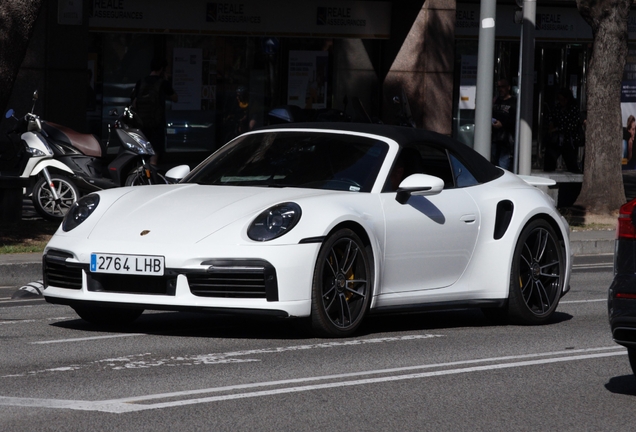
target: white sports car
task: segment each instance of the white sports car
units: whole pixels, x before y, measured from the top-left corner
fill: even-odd
[[[542,324],[551,319],[561,296],[568,292],[571,267],[569,227],[548,196],[532,184],[542,179],[522,178],[496,167],[466,146],[444,136],[421,130],[386,125],[313,124],[270,127],[244,134],[222,147],[176,184],[112,189],[84,196],[72,208],[44,251],[43,264],[46,301],[71,306],[81,318],[96,324],[121,324],[135,319],[146,309],[268,315],[282,317],[308,317],[317,333],[326,336],[347,336],[354,333],[368,313],[433,308],[480,307],[485,314],[519,323]],[[181,166],[167,173],[175,177]]]

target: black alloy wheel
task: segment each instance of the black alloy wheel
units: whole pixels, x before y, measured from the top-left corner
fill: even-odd
[[[556,310],[562,292],[565,275],[565,268],[564,249],[553,228],[544,220],[538,219],[533,221],[525,227],[520,236],[513,256],[508,307],[508,316],[515,322],[522,324],[542,324],[548,322]]]
[[[336,232],[325,241],[319,253],[314,273],[312,292],[312,309],[311,320],[314,331],[319,335],[331,337],[345,337],[353,334],[360,325],[369,308],[373,285],[372,254],[369,247],[364,245],[359,236],[349,229],[343,229]]]

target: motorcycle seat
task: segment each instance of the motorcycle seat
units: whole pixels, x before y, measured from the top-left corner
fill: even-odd
[[[80,133],[69,128],[52,122],[46,122],[47,125],[53,127],[59,134],[55,133],[54,139],[61,140],[74,147],[85,155],[97,157],[102,157],[102,148],[98,140],[91,134]]]

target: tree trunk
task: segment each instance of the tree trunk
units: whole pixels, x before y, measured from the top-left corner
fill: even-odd
[[[3,113],[6,108],[19,70],[27,50],[29,41],[33,32],[35,22],[41,7],[42,0],[1,0],[0,5],[0,107]]]
[[[626,201],[622,176],[622,122],[620,101],[622,76],[627,53],[627,17],[633,0],[577,0],[577,6],[581,15],[592,28],[593,42],[588,74],[586,139],[584,176],[581,192],[575,204],[584,208],[587,216],[609,217],[615,215],[621,205]]]

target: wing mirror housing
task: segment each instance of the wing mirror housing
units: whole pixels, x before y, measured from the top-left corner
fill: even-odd
[[[176,183],[180,181],[187,175],[190,173],[190,167],[187,165],[180,165],[170,169],[166,172],[165,177],[172,183]]]
[[[434,176],[423,174],[412,174],[403,180],[400,184],[397,191],[396,199],[399,203],[405,205],[411,196],[430,196],[438,194],[444,189],[444,181],[440,178]]]

